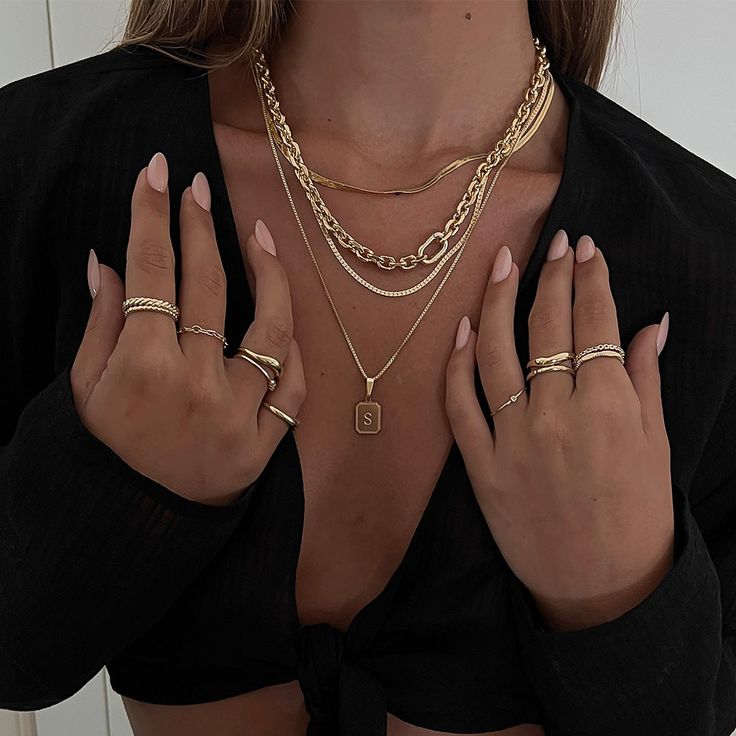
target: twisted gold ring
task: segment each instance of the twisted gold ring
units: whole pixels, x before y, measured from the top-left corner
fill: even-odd
[[[179,308],[171,302],[161,299],[149,297],[131,297],[125,299],[122,303],[122,308],[125,319],[130,313],[141,311],[152,311],[159,312],[169,315],[176,323],[180,314]]]

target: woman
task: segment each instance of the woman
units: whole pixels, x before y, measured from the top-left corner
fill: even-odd
[[[736,182],[595,91],[617,11],[612,2],[297,3],[133,0],[124,43],[106,53],[10,84],[0,91],[2,166],[4,360],[0,665],[0,707],[40,709],[72,695],[105,664],[138,736],[432,734],[722,736],[736,727],[733,636],[736,397],[733,387]]]

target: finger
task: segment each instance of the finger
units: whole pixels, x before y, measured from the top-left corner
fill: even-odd
[[[240,344],[255,352],[273,357],[283,363],[289,349],[293,335],[293,323],[291,299],[287,274],[276,255],[272,237],[263,223],[257,224],[258,240],[254,233],[247,238],[244,248],[244,256],[254,274],[255,286],[255,316]],[[257,406],[268,390],[266,377],[252,364],[236,355],[225,362],[237,395],[249,406]]]
[[[182,194],[180,213],[181,252],[182,265],[179,300],[180,314],[179,329],[195,325],[223,334],[225,319],[227,283],[218,248],[210,208],[210,191],[206,176],[199,171],[194,177],[191,187],[187,187]],[[180,332],[179,339],[182,351],[202,368],[207,367],[220,374],[224,371],[223,342],[211,335],[189,332]]]
[[[88,322],[71,370],[72,383],[76,388],[81,401],[85,402],[100,379],[115,348],[124,320],[120,305],[123,298],[124,288],[121,279],[113,269],[105,265],[98,265],[96,255],[91,250],[88,265],[88,275],[90,283],[98,290],[92,301]]]
[[[666,339],[669,323],[669,313],[667,312],[659,324],[646,326],[634,336],[627,349],[626,368],[640,402],[642,423],[645,433],[666,436],[666,432],[661,395],[661,384],[658,357]]]
[[[453,434],[468,468],[486,468],[494,450],[494,441],[487,421],[479,403],[475,386],[475,351],[477,343],[477,334],[471,329],[468,317],[464,316],[458,326],[455,345],[447,364],[446,373],[446,410]]]
[[[576,246],[573,282],[574,289],[573,318],[574,349],[576,353],[593,346],[608,343],[620,345],[620,340],[616,308],[610,288],[608,268],[602,253],[594,244],[591,236],[583,235],[578,241]],[[589,390],[605,386],[625,390],[632,387],[624,366],[615,358],[604,357],[589,360],[579,366],[576,375],[576,389]]]
[[[298,420],[298,412],[302,405],[306,396],[306,386],[300,352],[296,340],[292,339],[283,365],[284,369],[276,389],[264,398],[268,403],[281,410],[291,417]],[[261,404],[258,413],[258,429],[261,445],[273,451],[284,435],[291,428],[284,420],[277,416],[268,408]]]
[[[514,335],[514,314],[519,278],[519,271],[507,246],[502,246],[496,257],[485,293],[477,338],[476,354],[481,380],[490,409],[495,410],[526,385],[517,354]],[[493,417],[495,427],[499,429],[504,423],[517,422],[524,416],[527,405],[527,392],[523,390],[512,406],[508,406]]]
[[[138,176],[132,197],[131,212],[131,227],[127,253],[125,281],[126,298],[137,296],[158,298],[174,303],[176,298],[174,267],[174,253],[170,238],[169,221],[168,166],[163,154],[158,151]],[[170,341],[178,348],[174,319],[163,313],[151,311],[141,311],[128,314],[124,330],[139,339],[147,341],[155,340]]]
[[[529,354],[531,359],[551,355],[573,351],[572,309],[572,291],[574,254],[569,246],[567,233],[561,229],[553,237],[548,250],[547,259],[543,266],[534,303],[529,315]],[[564,371],[549,371],[536,375],[529,383],[529,404],[532,411],[543,411],[559,405],[569,399],[575,387],[574,374]],[[562,364],[572,367],[572,360]],[[537,366],[531,366],[527,370],[532,370]]]

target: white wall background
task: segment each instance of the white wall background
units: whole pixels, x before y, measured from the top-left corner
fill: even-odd
[[[736,177],[736,143],[733,139],[736,99],[731,87],[732,30],[736,25],[736,0],[622,0],[624,7],[620,39],[600,90],[693,152]],[[124,23],[128,0],[0,0],[0,85],[104,51],[120,36]],[[0,711],[0,736],[132,736],[120,698],[110,689],[104,669],[73,698],[33,714]]]

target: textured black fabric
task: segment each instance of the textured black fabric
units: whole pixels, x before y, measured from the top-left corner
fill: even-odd
[[[727,736],[736,725],[736,391],[733,380],[736,355],[736,180],[689,152],[592,88],[553,71],[572,108],[563,178],[520,286],[515,328],[520,361],[529,360],[526,321],[549,240],[560,226],[574,239],[589,232],[607,258],[624,347],[640,328],[671,312],[669,341],[660,359],[664,408],[671,448],[677,551],[675,567],[647,599],[614,621],[576,632],[542,632],[532,600],[504,562],[476,502],[456,443],[406,553],[384,590],[360,612],[345,634],[325,624],[299,627],[293,589],[305,506],[294,436],[287,432],[259,479],[232,506],[217,508],[189,502],[136,472],[86,431],[74,410],[68,372],[86,323],[90,303],[85,274],[88,248],[123,275],[130,219],[129,200],[137,174],[157,149],[167,154],[171,167],[172,240],[179,255],[177,202],[197,169],[209,176],[216,233],[228,281],[226,331],[231,355],[254,315],[211,123],[207,80],[203,72],[138,46],[114,50],[0,88],[0,409],[0,706],[19,710],[44,708],[73,694],[106,663],[116,692],[153,703],[196,704],[299,678],[312,718],[310,735],[376,736],[386,732],[386,711],[421,727],[465,733],[502,729],[524,722],[543,723],[548,736]],[[488,408],[476,373],[480,403]]]

